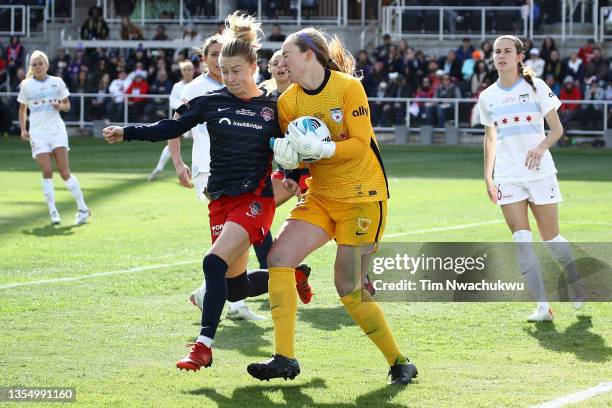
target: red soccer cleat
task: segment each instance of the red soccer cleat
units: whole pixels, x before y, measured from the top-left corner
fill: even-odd
[[[307,304],[311,301],[313,295],[312,288],[308,282],[309,277],[311,269],[308,265],[302,264],[295,268],[296,287],[298,294],[302,303]]]
[[[374,297],[376,291],[372,282],[368,274],[366,274],[363,284],[364,289],[365,289],[369,292],[372,297]]]
[[[182,370],[184,369],[188,371],[198,371],[202,366],[206,368],[211,366],[213,361],[212,354],[212,349],[201,343],[197,342],[186,345],[192,348],[188,356],[180,360],[176,363],[176,367]]]

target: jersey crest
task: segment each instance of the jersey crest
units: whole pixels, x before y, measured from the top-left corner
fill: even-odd
[[[342,108],[332,108],[334,109],[330,109],[330,113],[331,117],[332,120],[337,123],[342,123],[343,119],[343,113],[341,109]]]

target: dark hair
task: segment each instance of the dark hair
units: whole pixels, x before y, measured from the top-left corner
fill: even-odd
[[[533,78],[536,76],[534,71],[524,65],[522,60],[519,60],[517,67],[518,72],[519,76],[523,77],[536,93],[536,88],[534,84]],[[503,35],[495,39],[495,44],[500,40],[507,39],[513,41],[518,55],[524,55],[524,47],[522,41],[518,37],[510,35]]]

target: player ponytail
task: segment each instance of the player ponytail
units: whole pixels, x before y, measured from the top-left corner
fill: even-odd
[[[324,68],[345,73],[352,76],[359,77],[355,70],[355,61],[353,56],[345,47],[340,38],[336,35],[328,40],[324,34],[319,30],[312,28],[306,28],[289,36],[289,39],[295,43],[299,48],[301,52],[305,52],[310,49],[315,55],[317,60]]]
[[[216,34],[212,36],[207,38],[204,42],[201,48],[193,48],[193,50],[196,54],[200,56],[201,59],[208,57],[209,50],[212,45],[218,43],[222,43],[222,35],[218,34]]]
[[[257,60],[257,50],[262,46],[259,42],[260,35],[263,35],[261,23],[251,16],[241,14],[237,11],[227,17],[225,21],[225,28],[223,34],[224,40],[221,52],[221,56],[226,57],[242,56],[250,63],[255,63]]]
[[[517,65],[518,75],[524,78],[526,82],[530,85],[536,93],[536,88],[533,80],[536,76],[535,72],[530,68],[525,66],[521,58]],[[506,39],[511,40],[514,44],[518,55],[524,57],[524,47],[522,41],[518,37],[510,35],[504,35],[499,37],[494,41],[496,42],[502,39]]]
[[[34,50],[30,56],[29,60],[28,69],[25,79],[28,79],[33,77],[33,71],[31,65],[33,61],[39,58],[42,58],[45,64],[49,67],[49,61],[47,56],[44,52],[39,50]]]

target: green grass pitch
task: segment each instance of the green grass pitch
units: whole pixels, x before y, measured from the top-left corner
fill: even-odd
[[[71,228],[76,206],[57,173],[55,177],[56,199],[64,224],[51,228],[40,185],[40,171],[30,157],[29,146],[16,140],[0,140],[0,287],[16,283],[130,270],[88,278],[0,289],[0,386],[76,386],[78,406],[133,407],[435,407],[478,407],[525,406],[540,403],[612,380],[612,306],[607,303],[588,304],[585,310],[576,312],[567,304],[554,304],[556,323],[535,325],[524,322],[532,303],[387,303],[381,304],[402,349],[419,367],[419,381],[403,389],[386,387],[384,359],[343,310],[334,289],[332,275],[334,247],[328,245],[307,258],[313,269],[312,283],[316,293],[312,303],[298,308],[297,351],[303,373],[294,381],[258,382],[246,374],[246,364],[269,357],[273,350],[272,321],[239,323],[223,320],[217,334],[214,367],[194,373],[178,372],[173,363],[187,353],[186,343],[191,342],[199,331],[199,315],[186,297],[202,280],[201,257],[210,244],[207,209],[176,182],[171,163],[161,180],[149,183],[145,178],[157,160],[163,144],[136,142],[112,147],[92,138],[72,140],[71,166],[80,181],[93,216],[89,225]],[[488,201],[482,179],[482,153],[480,148],[418,147],[383,146],[391,191],[385,241],[506,241],[511,237],[498,208]],[[612,152],[599,150],[554,150],[564,202],[560,208],[561,232],[571,241],[612,242]],[[267,296],[248,301],[254,311],[269,317]],[[611,392],[577,405],[611,407]],[[272,231],[276,231],[293,203],[279,208]],[[190,143],[183,143],[183,157],[190,158]]]

